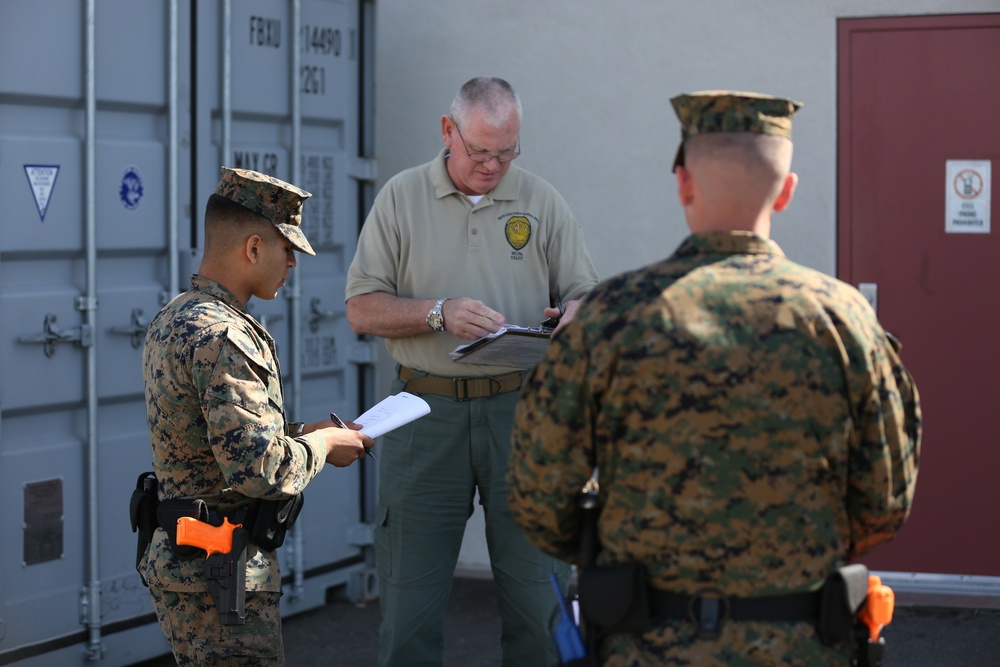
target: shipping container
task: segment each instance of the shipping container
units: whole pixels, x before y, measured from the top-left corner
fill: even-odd
[[[304,257],[274,301],[251,301],[249,308],[278,341],[289,419],[315,422],[332,410],[353,417],[371,402],[372,350],[352,333],[345,318],[344,283],[359,227],[373,194],[371,77],[373,4],[357,0],[35,0],[0,4],[0,223],[0,508],[0,665],[126,665],[169,652],[135,565],[135,538],[128,521],[128,502],[138,476],[151,467],[140,360],[146,326],[161,307],[187,285],[201,258],[203,210],[224,166],[254,168],[299,185],[315,195],[306,204],[302,224],[318,255]],[[302,515],[281,551],[285,616],[323,605],[332,593],[362,600],[378,596],[370,537],[376,471],[368,460],[345,469],[326,469],[307,489]]]

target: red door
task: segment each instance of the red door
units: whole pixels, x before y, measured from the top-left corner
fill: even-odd
[[[1000,363],[1000,228],[987,233],[946,232],[947,181],[946,161],[988,161],[994,174],[1000,170],[1000,14],[840,20],[838,31],[838,274],[846,282],[876,284],[878,318],[903,341],[903,360],[914,375],[921,397],[924,419],[924,441],[912,516],[896,539],[863,559],[874,570],[998,576],[1000,567]],[[993,227],[1000,225],[997,187],[992,180],[992,202],[987,205]]]

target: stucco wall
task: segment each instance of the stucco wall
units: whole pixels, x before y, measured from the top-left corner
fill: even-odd
[[[710,89],[737,89],[784,95],[805,103],[794,122],[795,155],[793,165],[801,180],[791,209],[774,217],[773,237],[791,258],[830,274],[836,273],[836,19],[875,16],[1000,12],[1000,0],[759,0],[704,0],[694,3],[669,0],[505,0],[501,3],[472,0],[376,0],[376,147],[381,182],[403,168],[429,160],[441,146],[440,120],[460,84],[475,75],[495,75],[508,79],[521,95],[524,111],[520,165],[542,175],[563,193],[583,227],[601,278],[666,257],[687,233],[670,168],[679,139],[679,127],[668,100],[679,92]],[[466,537],[460,563],[468,569],[488,566],[478,509]],[[380,367],[380,379],[392,372],[388,357]]]

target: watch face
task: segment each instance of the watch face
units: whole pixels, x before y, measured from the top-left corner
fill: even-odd
[[[442,306],[447,299],[440,299],[434,306],[428,314],[426,319],[431,328],[436,331],[445,331],[444,318],[442,310]]]

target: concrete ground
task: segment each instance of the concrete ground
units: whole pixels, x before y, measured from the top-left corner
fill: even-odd
[[[884,667],[983,667],[1000,665],[1000,610],[926,607],[897,607],[893,623],[883,631],[888,643]],[[377,601],[361,608],[345,601],[333,600],[324,607],[285,619],[283,633],[288,667],[369,667],[375,665],[377,655],[379,612]],[[498,667],[500,663],[500,628],[493,582],[489,579],[458,577],[455,581],[445,625],[445,667]],[[168,667],[174,663],[169,656],[141,663],[141,667]]]

